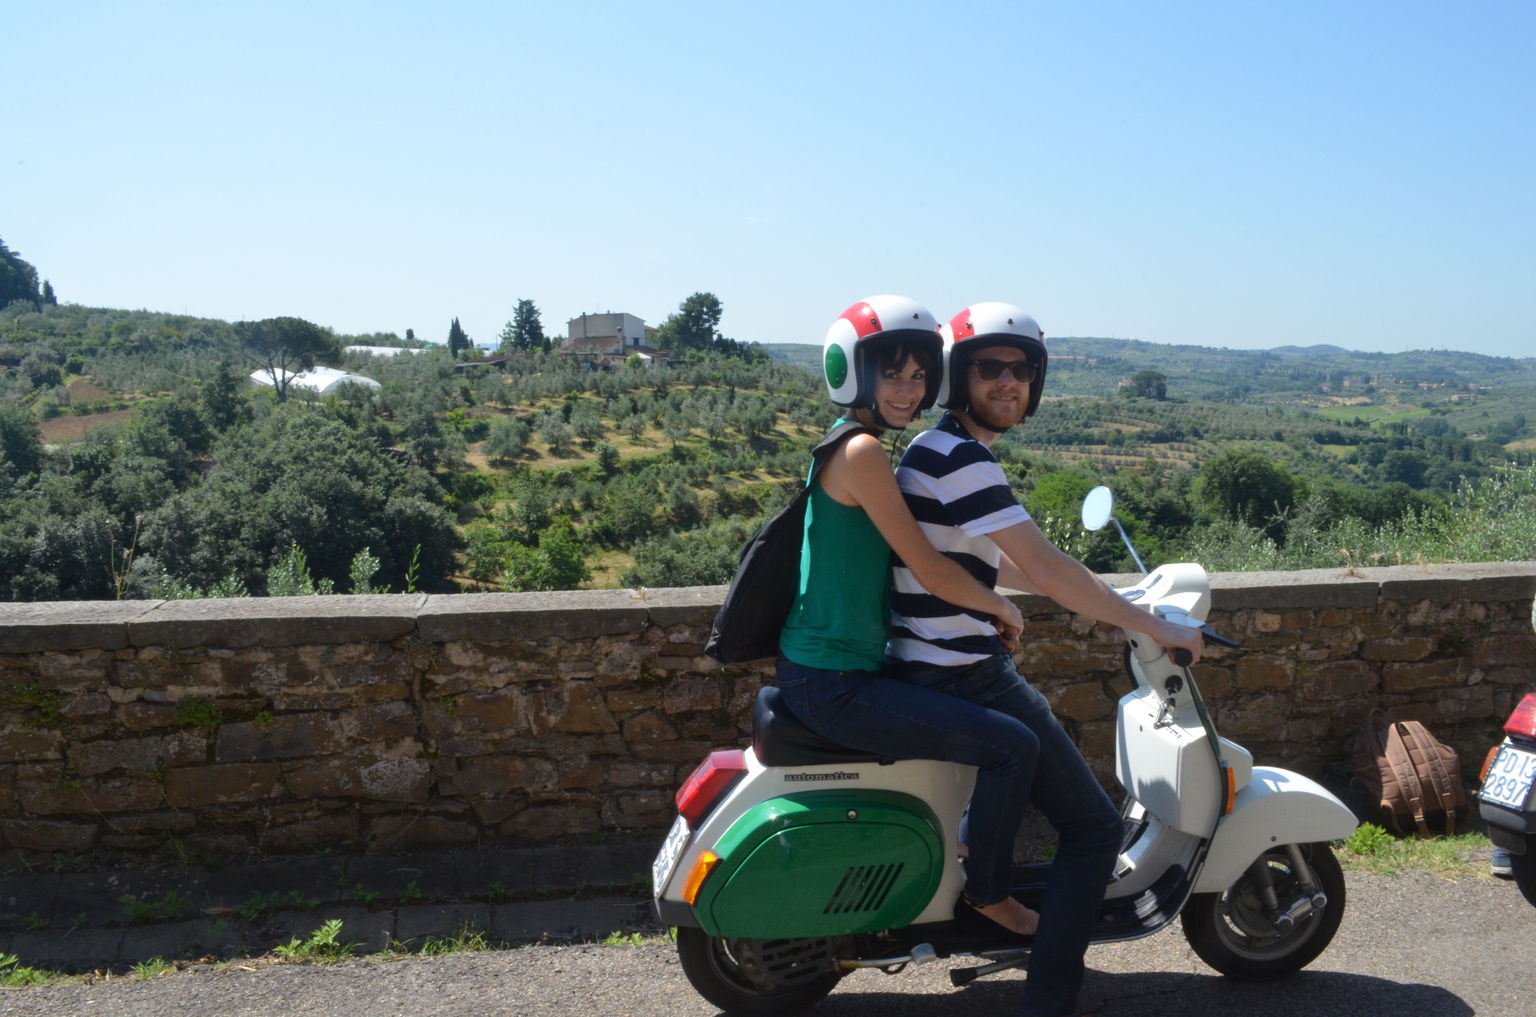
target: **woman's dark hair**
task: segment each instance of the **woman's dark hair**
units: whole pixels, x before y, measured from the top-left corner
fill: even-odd
[[[940,368],[932,345],[902,339],[879,347],[874,351],[877,371],[881,373],[887,370],[903,368],[909,359],[915,359],[920,367],[931,375]]]

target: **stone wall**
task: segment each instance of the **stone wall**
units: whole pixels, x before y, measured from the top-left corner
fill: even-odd
[[[0,852],[13,861],[66,852],[87,861],[223,861],[300,851],[389,852],[665,829],[674,789],[709,749],[742,743],[749,704],[772,662],[722,669],[700,653],[723,587],[672,590],[0,605]],[[1196,673],[1222,731],[1265,761],[1337,781],[1347,769],[1349,736],[1374,706],[1423,720],[1475,769],[1519,695],[1536,687],[1536,640],[1529,623],[1536,563],[1215,575],[1213,625],[1245,644],[1241,650],[1212,649]],[[1042,597],[1018,597],[1030,625],[1020,667],[1045,691],[1111,787],[1114,701],[1125,689],[1115,632],[1063,614]]]

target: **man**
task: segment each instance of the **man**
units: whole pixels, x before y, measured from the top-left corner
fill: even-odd
[[[1044,337],[1034,319],[1013,305],[991,302],[967,307],[944,326],[946,365],[937,402],[950,412],[911,443],[897,471],[902,493],[931,543],[985,584],[1045,594],[1073,612],[1148,634],[1164,646],[1187,648],[1199,659],[1200,631],[1152,617],[1114,594],[1080,563],[1051,545],[1016,499],[990,446],[1039,407],[1048,361]],[[1023,1013],[1043,1017],[1073,1014],[1084,973],[1083,959],[1124,834],[1120,815],[1042,695],[1021,678],[991,623],[930,595],[898,561],[894,570],[893,625],[889,650],[892,676],[966,699],[1017,718],[1039,739],[1039,751],[1028,798],[1055,827],[1061,839],[1047,881],[1031,956]]]

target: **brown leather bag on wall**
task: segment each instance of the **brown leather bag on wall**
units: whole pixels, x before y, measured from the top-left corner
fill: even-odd
[[[1401,837],[1416,833],[1422,837],[1456,833],[1468,817],[1469,801],[1455,750],[1437,740],[1419,721],[1397,721],[1378,709],[1366,719],[1353,744],[1354,781],[1364,789],[1382,825]]]

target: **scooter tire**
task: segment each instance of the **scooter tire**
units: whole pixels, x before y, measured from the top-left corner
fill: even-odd
[[[1536,907],[1536,837],[1527,837],[1525,854],[1510,856],[1512,874],[1517,887],[1528,903]]]
[[[772,985],[752,976],[741,953],[742,941],[713,937],[698,928],[678,927],[677,942],[680,964],[687,979],[703,998],[729,1015],[747,1015],[751,1017],[769,1017],[810,1007],[831,992],[844,973],[836,969],[805,973],[790,985]]]
[[[1306,966],[1328,946],[1340,925],[1345,905],[1345,884],[1342,870],[1328,843],[1313,843],[1300,846],[1312,879],[1328,900],[1323,910],[1302,916],[1288,932],[1277,932],[1264,912],[1256,887],[1247,871],[1223,893],[1193,894],[1180,915],[1183,931],[1192,948],[1210,966],[1225,975],[1241,980],[1266,981],[1288,976]],[[1283,899],[1297,882],[1289,854],[1282,846],[1267,851],[1264,857],[1271,869],[1277,892]]]

